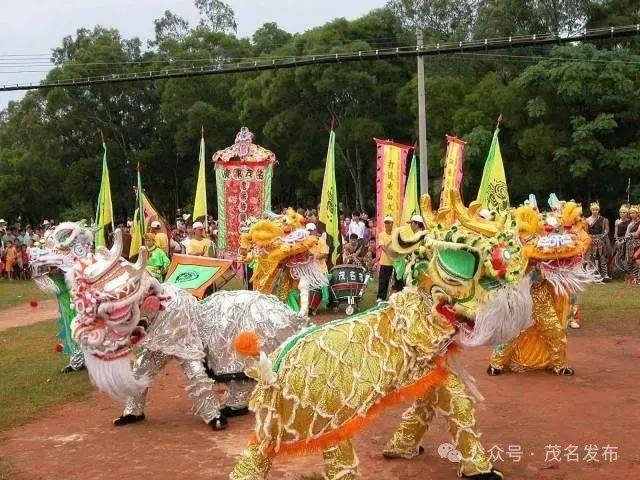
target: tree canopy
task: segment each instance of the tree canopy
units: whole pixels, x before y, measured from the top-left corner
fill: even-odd
[[[171,218],[177,208],[189,210],[193,201],[200,132],[204,125],[207,157],[232,143],[236,132],[245,124],[256,134],[256,142],[274,151],[278,158],[273,185],[273,205],[315,206],[319,201],[328,136],[332,117],[336,123],[337,178],[340,200],[347,210],[375,207],[375,136],[412,145],[418,137],[416,64],[414,59],[390,59],[249,73],[32,91],[0,112],[0,213],[9,220],[18,216],[33,221],[92,212],[99,188],[102,149],[99,130],[105,133],[116,217],[132,215],[135,168],[140,163],[145,188],[157,206]],[[544,198],[550,193],[584,202],[598,199],[610,213],[626,198],[627,180],[631,177],[633,201],[640,203],[640,47],[637,39],[473,54],[426,57],[427,132],[431,194],[438,193],[446,134],[456,135],[468,141],[465,157],[465,195],[474,198],[497,118],[503,115],[500,139],[512,202],[519,202],[532,192]],[[640,11],[627,0],[518,2],[513,0],[436,1],[396,0],[353,21],[339,18],[302,33],[287,33],[275,23],[265,23],[249,39],[236,36],[237,23],[232,9],[219,0],[195,0],[202,20],[195,26],[169,11],[154,22],[155,37],[145,45],[137,38],[124,39],[118,31],[100,26],[80,29],[52,50],[53,67],[46,79],[54,80],[195,66],[215,66],[232,59],[337,53],[414,44],[416,27],[424,30],[426,42],[545,32],[570,32],[581,28],[640,22]],[[215,215],[213,166],[208,173],[210,208]]]

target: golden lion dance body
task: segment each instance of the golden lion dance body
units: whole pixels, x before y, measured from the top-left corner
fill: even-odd
[[[495,348],[487,374],[498,375],[507,367],[516,372],[537,369],[550,369],[558,375],[574,375],[574,370],[566,366],[566,331],[567,325],[576,308],[575,301],[576,295],[588,284],[598,281],[598,274],[592,266],[587,266],[583,261],[583,256],[589,247],[590,239],[581,220],[582,210],[574,201],[559,205],[557,211],[542,215],[529,206],[517,208],[516,215],[528,263],[527,269],[532,281],[531,288],[533,325],[511,341]]]
[[[241,247],[249,251],[246,260],[254,264],[252,280],[254,290],[267,294],[276,294],[281,301],[287,302],[293,291],[300,290],[300,314],[307,316],[309,301],[309,290],[320,289],[328,284],[327,277],[311,253],[313,248],[317,245],[318,239],[307,231],[302,223],[303,217],[290,209],[286,215],[270,220],[261,220],[252,225],[248,233],[241,235]]]
[[[385,446],[384,455],[391,458],[411,458],[419,454],[421,439],[436,412],[446,417],[457,453],[460,473],[465,477],[486,480],[502,478],[502,474],[494,469],[480,441],[475,422],[474,402],[466,391],[464,378],[469,379],[453,362],[456,341],[466,345],[495,344],[517,335],[530,322],[530,315],[513,316],[509,308],[496,308],[496,302],[503,306],[513,305],[521,294],[516,283],[522,276],[521,250],[514,221],[485,221],[477,215],[478,206],[464,208],[458,192],[452,192],[451,207],[432,214],[428,197],[423,198],[423,211],[430,229],[413,234],[408,226],[393,232],[393,248],[399,255],[413,253],[408,287],[391,297],[390,301],[353,317],[310,328],[290,339],[268,357],[264,356],[245,372],[259,381],[249,405],[256,416],[255,435],[230,476],[234,480],[257,480],[266,478],[274,456],[322,450],[329,480],[348,480],[356,478],[358,461],[351,443],[352,436],[381,409],[402,399],[413,398],[416,402],[402,415],[402,423]],[[237,351],[256,357],[259,347],[245,348]],[[467,381],[472,393],[478,391]]]

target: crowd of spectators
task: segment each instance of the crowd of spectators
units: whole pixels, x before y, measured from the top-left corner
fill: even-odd
[[[0,278],[11,280],[18,279],[27,279],[30,277],[29,262],[29,249],[38,246],[46,231],[52,227],[53,222],[48,220],[44,220],[41,225],[35,227],[30,225],[23,226],[19,223],[9,225],[4,219],[0,219]]]

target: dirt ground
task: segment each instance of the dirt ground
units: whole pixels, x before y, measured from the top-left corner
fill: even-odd
[[[640,479],[640,414],[639,324],[614,324],[609,328],[585,325],[582,330],[569,333],[569,362],[577,371],[576,377],[560,378],[544,372],[490,378],[484,373],[490,349],[482,348],[461,353],[463,362],[478,381],[478,385],[486,400],[477,406],[477,419],[484,445],[497,459],[496,464],[510,479],[551,479],[555,480]],[[159,378],[150,394],[146,422],[119,428],[112,427],[111,420],[120,414],[120,407],[109,398],[95,393],[89,401],[68,404],[47,413],[45,417],[0,435],[0,472],[12,480],[60,479],[71,480],[134,479],[138,480],[191,479],[226,479],[250,434],[253,418],[232,419],[230,428],[223,432],[214,432],[192,415],[181,374],[172,364]],[[437,455],[438,445],[450,441],[444,423],[440,418],[422,441],[427,453],[415,460],[386,460],[380,455],[385,441],[398,423],[403,406],[384,411],[375,423],[361,432],[355,440],[362,479],[456,479],[455,465]],[[314,479],[323,470],[320,453],[313,456],[276,459],[270,479]]]
[[[20,305],[0,311],[0,331],[19,326],[24,326],[29,325],[53,318],[58,317],[58,308],[56,300],[51,299],[38,301],[35,307],[30,306],[27,301]]]

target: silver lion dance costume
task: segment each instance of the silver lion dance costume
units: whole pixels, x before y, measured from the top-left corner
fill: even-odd
[[[393,232],[392,248],[399,254],[414,253],[410,268],[410,285],[377,307],[356,316],[305,330],[272,353],[266,363],[262,360],[245,372],[259,381],[249,404],[256,417],[255,434],[229,477],[233,480],[258,480],[266,478],[275,456],[322,450],[326,466],[326,479],[350,480],[357,478],[358,460],[350,440],[380,409],[403,398],[414,397],[415,403],[402,415],[402,422],[385,447],[384,456],[395,458],[411,458],[419,454],[419,444],[436,412],[446,417],[456,450],[460,453],[459,473],[466,478],[489,480],[503,478],[502,474],[494,469],[480,441],[475,422],[474,402],[466,389],[478,393],[452,358],[456,343],[468,345],[495,344],[514,337],[530,324],[531,310],[518,299],[531,288],[529,284],[519,285],[523,266],[515,222],[502,218],[498,221],[484,220],[477,215],[478,203],[467,209],[463,206],[458,192],[444,192],[451,197],[451,206],[432,214],[428,197],[423,198],[422,212],[430,228],[414,234],[408,226]]]
[[[63,374],[84,369],[85,365],[83,353],[79,345],[74,341],[71,328],[73,319],[75,315],[70,298],[70,286],[65,280],[65,274],[73,269],[74,262],[89,255],[93,241],[93,232],[83,224],[85,223],[63,222],[53,230],[49,230],[43,240],[45,244],[41,247],[34,247],[30,249],[30,265],[32,277],[38,287],[43,291],[56,296],[60,315],[59,319],[61,331],[58,337],[61,341],[62,350],[69,358],[68,364],[62,369]]]
[[[270,351],[299,329],[301,319],[274,297],[248,291],[220,292],[200,301],[188,293],[168,284],[161,284],[145,270],[146,250],[142,249],[135,265],[120,257],[122,245],[121,232],[116,230],[113,250],[99,249],[96,255],[80,261],[74,270],[72,297],[77,313],[74,325],[74,338],[82,346],[91,380],[102,391],[126,403],[124,414],[113,423],[120,425],[143,420],[147,390],[153,380],[171,358],[179,363],[187,379],[187,391],[192,401],[194,412],[215,430],[225,429],[228,416],[245,413],[249,395],[255,383],[242,373],[244,366],[233,351],[233,340],[241,330],[253,329],[259,334],[264,350]],[[226,393],[218,397],[214,389],[215,380],[228,383]],[[129,357],[137,343],[140,352],[132,367]],[[207,374],[207,365],[212,375]]]

